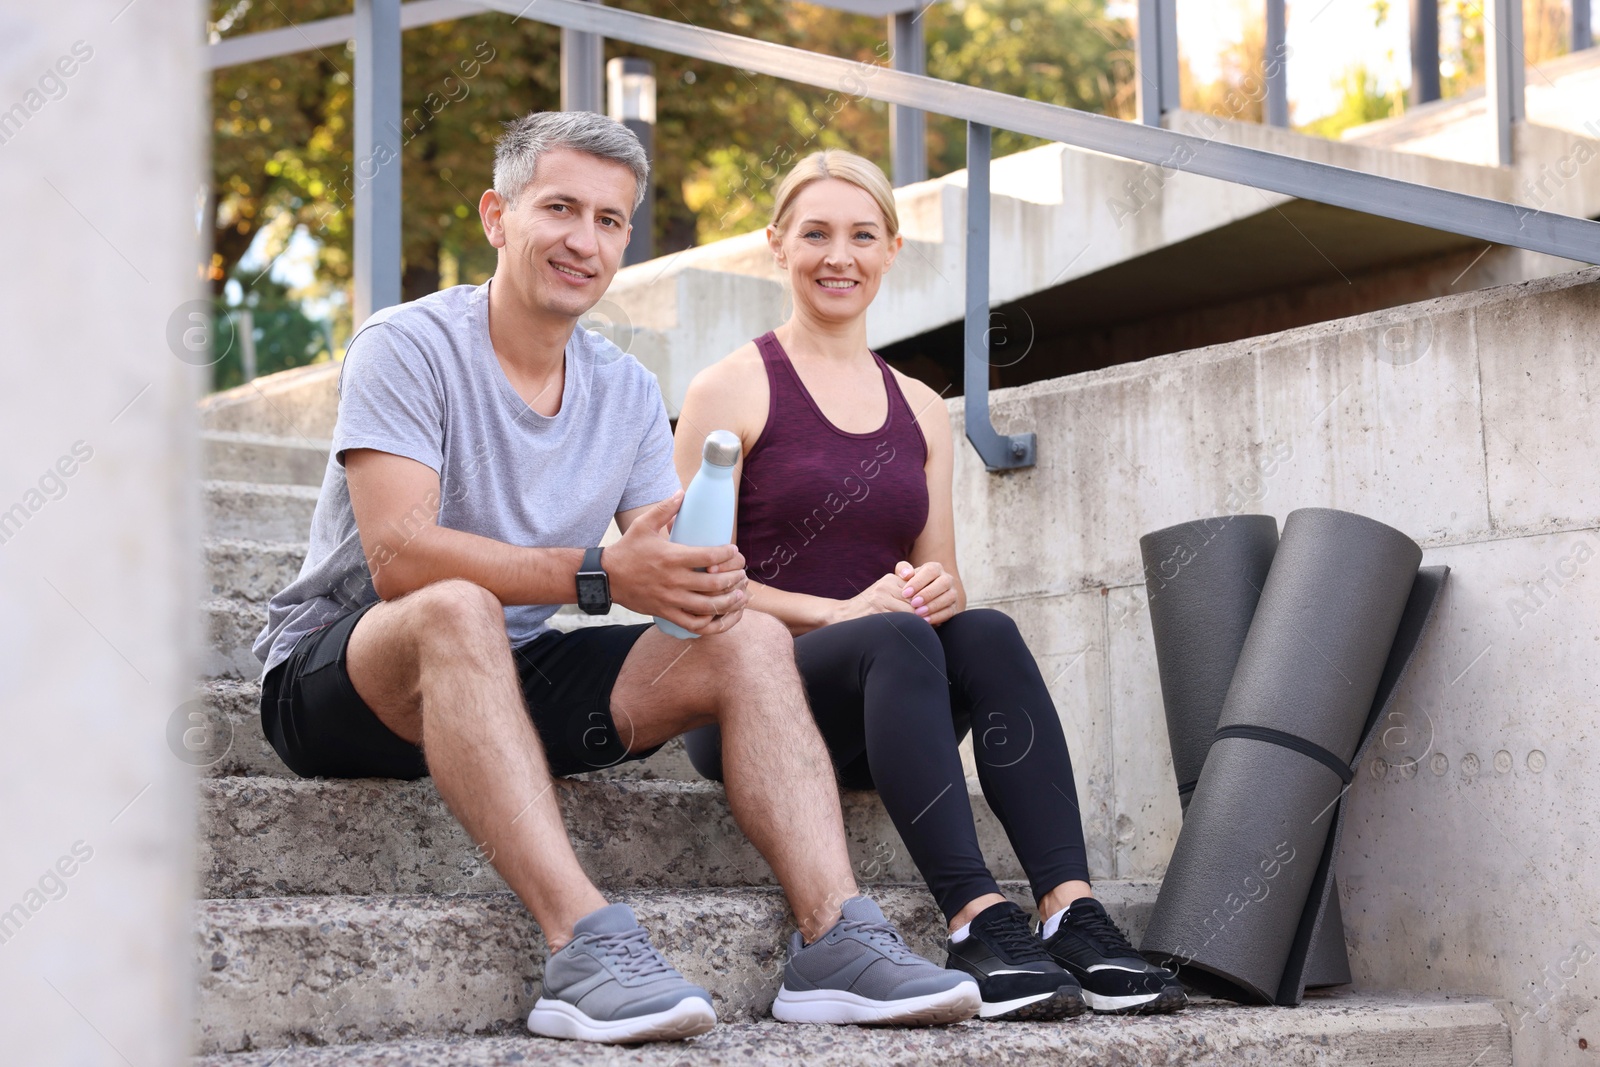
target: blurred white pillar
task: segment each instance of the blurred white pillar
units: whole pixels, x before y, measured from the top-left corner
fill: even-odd
[[[0,993],[7,1064],[162,1067],[186,1062],[195,974],[191,907],[194,773],[167,745],[168,720],[192,690],[199,638],[195,399],[204,370],[209,305],[199,278],[208,84],[200,69],[205,9],[195,0],[85,0],[78,3],[7,4],[2,19],[6,56],[0,67],[0,203],[7,205],[5,256],[0,261],[0,320],[6,324],[4,389],[0,389],[0,661],[5,733],[0,749]]]

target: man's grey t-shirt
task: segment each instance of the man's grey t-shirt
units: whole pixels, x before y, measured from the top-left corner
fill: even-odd
[[[268,623],[253,648],[267,672],[287,658],[301,636],[377,599],[355,521],[343,464],[347,449],[374,449],[413,459],[440,474],[438,525],[521,546],[582,548],[598,545],[614,513],[661,501],[680,488],[672,462],[672,435],[657,380],[641,364],[600,335],[577,328],[566,346],[564,393],[558,414],[548,418],[529,408],[508,381],[491,347],[488,329],[488,283],[481,286],[458,286],[372,315],[350,343],[339,378],[340,399],[333,446],[312,520],[308,555],[296,580],[270,601]],[[544,631],[557,605],[506,606],[507,636],[518,646]],[[405,533],[390,532],[386,541],[402,553]]]

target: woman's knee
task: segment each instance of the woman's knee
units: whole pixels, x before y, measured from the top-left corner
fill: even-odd
[[[1005,612],[991,608],[972,608],[959,613],[943,624],[940,630],[941,641],[953,656],[964,651],[978,653],[986,657],[1012,655],[1031,655],[1015,621]]]
[[[874,661],[885,656],[905,659],[918,664],[931,664],[943,672],[945,656],[939,633],[924,618],[909,612],[886,612],[868,617],[867,622],[871,624],[863,627],[863,638],[869,642]]]

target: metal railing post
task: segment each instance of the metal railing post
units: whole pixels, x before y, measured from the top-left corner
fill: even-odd
[[[400,0],[355,0],[354,175],[353,322],[357,327],[374,312],[402,301],[401,274],[401,45]]]
[[[922,110],[891,103],[889,110],[893,185],[902,186],[926,180],[927,175],[926,119]],[[920,16],[921,10],[892,13],[888,17],[893,69],[920,75],[926,72],[925,38]]]
[[[1036,434],[1001,435],[994,429],[989,410],[990,332],[989,290],[991,128],[971,121],[967,125],[966,290],[964,365],[965,429],[967,437],[990,471],[1028,467],[1035,464]]]
[[[1571,27],[1571,50],[1575,52],[1584,50],[1594,46],[1591,4],[1591,0],[1572,0]]]
[[[1176,17],[1176,0],[1139,0],[1137,19],[1138,78],[1137,91],[1140,120],[1144,125],[1160,126],[1162,113],[1178,109],[1180,103]]]
[[[1486,98],[1495,133],[1496,163],[1508,167],[1514,160],[1514,126],[1525,119],[1525,66],[1521,0],[1488,0],[1483,7],[1486,65]]]
[[[1439,53],[1439,0],[1410,0],[1410,38],[1412,73],[1412,106],[1441,99],[1441,87]]]
[[[654,258],[654,213],[656,94],[657,84],[652,61],[634,57],[615,57],[606,64],[608,113],[611,118],[623,123],[639,140],[652,165],[643,198],[631,219],[632,234],[623,256],[623,266],[630,266]]]
[[[561,110],[605,113],[604,38],[597,34],[564,28],[561,32],[560,72],[561,94]]]
[[[1289,103],[1287,91],[1286,38],[1286,17],[1285,0],[1266,0],[1265,69],[1266,94],[1264,113],[1266,125],[1287,129],[1289,123]]]

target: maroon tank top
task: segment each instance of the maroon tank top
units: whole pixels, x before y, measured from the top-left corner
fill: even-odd
[[[773,332],[756,340],[766,370],[770,397],[765,427],[745,457],[739,495],[736,539],[750,578],[782,590],[838,599],[848,599],[890,572],[898,561],[908,558],[928,516],[925,438],[888,365],[874,352],[888,397],[886,422],[875,431],[860,434],[842,431],[829,422],[804,386]]]

